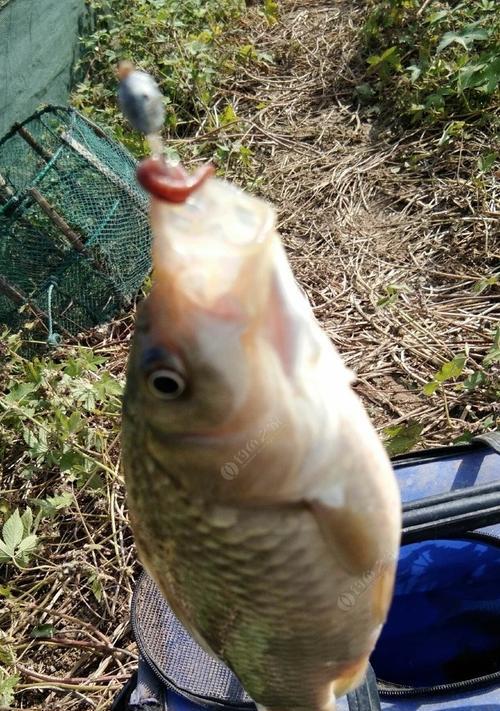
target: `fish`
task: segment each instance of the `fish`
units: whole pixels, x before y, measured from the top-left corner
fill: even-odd
[[[354,377],[317,321],[304,291],[298,286],[276,227],[276,212],[270,204],[216,177],[211,168],[201,167],[194,176],[156,156],[143,160],[138,169],[139,182],[150,192],[153,274],[151,291],[139,308],[129,356],[123,405],[122,450],[129,511],[139,557],[179,620],[198,643],[232,670],[261,711],[334,711],[337,699],[361,683],[390,606],[401,532],[401,503],[397,483],[384,448],[353,386]]]

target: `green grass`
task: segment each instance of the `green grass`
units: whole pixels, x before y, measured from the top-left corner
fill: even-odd
[[[166,129],[175,137],[190,135],[199,125],[208,111],[219,74],[232,59],[236,51],[234,45],[227,41],[226,33],[237,27],[244,8],[243,0],[111,0],[89,0],[89,6],[94,14],[96,27],[93,33],[82,39],[83,56],[79,67],[84,76],[73,94],[72,101],[74,105],[97,121],[111,127],[116,138],[124,143],[137,155],[144,154],[143,138],[126,127],[117,109],[116,94],[117,83],[116,68],[120,60],[129,59],[139,68],[152,74],[158,82],[164,95],[167,112]]]
[[[357,87],[358,96],[383,116],[389,116],[406,126],[436,123],[453,119],[480,123],[487,126],[494,120],[494,113],[499,104],[500,62],[500,14],[495,0],[466,0],[460,3],[437,0],[426,5],[419,0],[369,0],[369,13],[363,30],[367,67],[366,81]]]

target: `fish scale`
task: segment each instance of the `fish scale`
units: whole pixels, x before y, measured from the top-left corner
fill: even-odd
[[[169,599],[171,591],[164,591],[164,561],[169,560],[170,584],[179,590],[188,615],[183,621],[202,628],[209,648],[233,664],[250,693],[265,678],[272,688],[277,685],[286,687],[288,703],[295,704],[297,698],[313,697],[318,683],[325,678],[325,664],[337,639],[342,639],[346,627],[356,622],[364,627],[370,615],[370,606],[360,604],[356,610],[356,619],[347,619],[343,628],[331,619],[338,603],[336,593],[324,575],[323,541],[318,541],[319,535],[309,512],[281,514],[281,526],[272,525],[264,511],[245,510],[237,512],[232,526],[210,525],[210,504],[200,499],[195,503],[186,492],[179,491],[166,472],[155,469],[155,477],[161,479],[162,509],[154,517],[141,515],[140,549],[144,539],[159,542],[154,551],[142,550],[151,572]],[[306,670],[310,685],[309,691],[295,673],[297,662],[306,658],[311,666]],[[324,635],[311,634],[310,617],[323,621]],[[350,650],[350,660],[355,660],[365,651],[363,647]],[[176,541],[173,552],[162,547],[162,540]],[[346,573],[340,586],[348,587],[353,581]],[[148,489],[148,476],[144,468],[141,484]],[[307,591],[307,606],[299,593]],[[288,623],[293,618],[293,629]]]

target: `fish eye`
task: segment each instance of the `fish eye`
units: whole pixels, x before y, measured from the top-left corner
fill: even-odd
[[[147,380],[149,388],[153,395],[163,400],[172,400],[177,398],[185,391],[186,383],[184,377],[176,371],[167,368],[163,368],[151,372]]]

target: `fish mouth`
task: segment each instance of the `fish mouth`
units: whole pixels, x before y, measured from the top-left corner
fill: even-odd
[[[272,265],[271,248],[276,239],[274,211],[264,202],[221,180],[213,178],[213,169],[201,169],[190,176],[179,166],[170,166],[160,159],[149,159],[141,164],[137,174],[141,183],[150,193],[150,213],[153,236],[153,290],[158,294],[163,292],[166,299],[182,300],[184,312],[194,306],[226,318],[246,318],[254,316],[263,308],[268,292]]]
[[[215,174],[215,168],[210,164],[206,164],[200,167],[191,175],[179,164],[169,162],[159,157],[150,157],[140,162],[137,168],[137,178],[140,184],[152,195],[161,200],[171,203],[183,203],[194,191],[198,189],[205,180]]]

